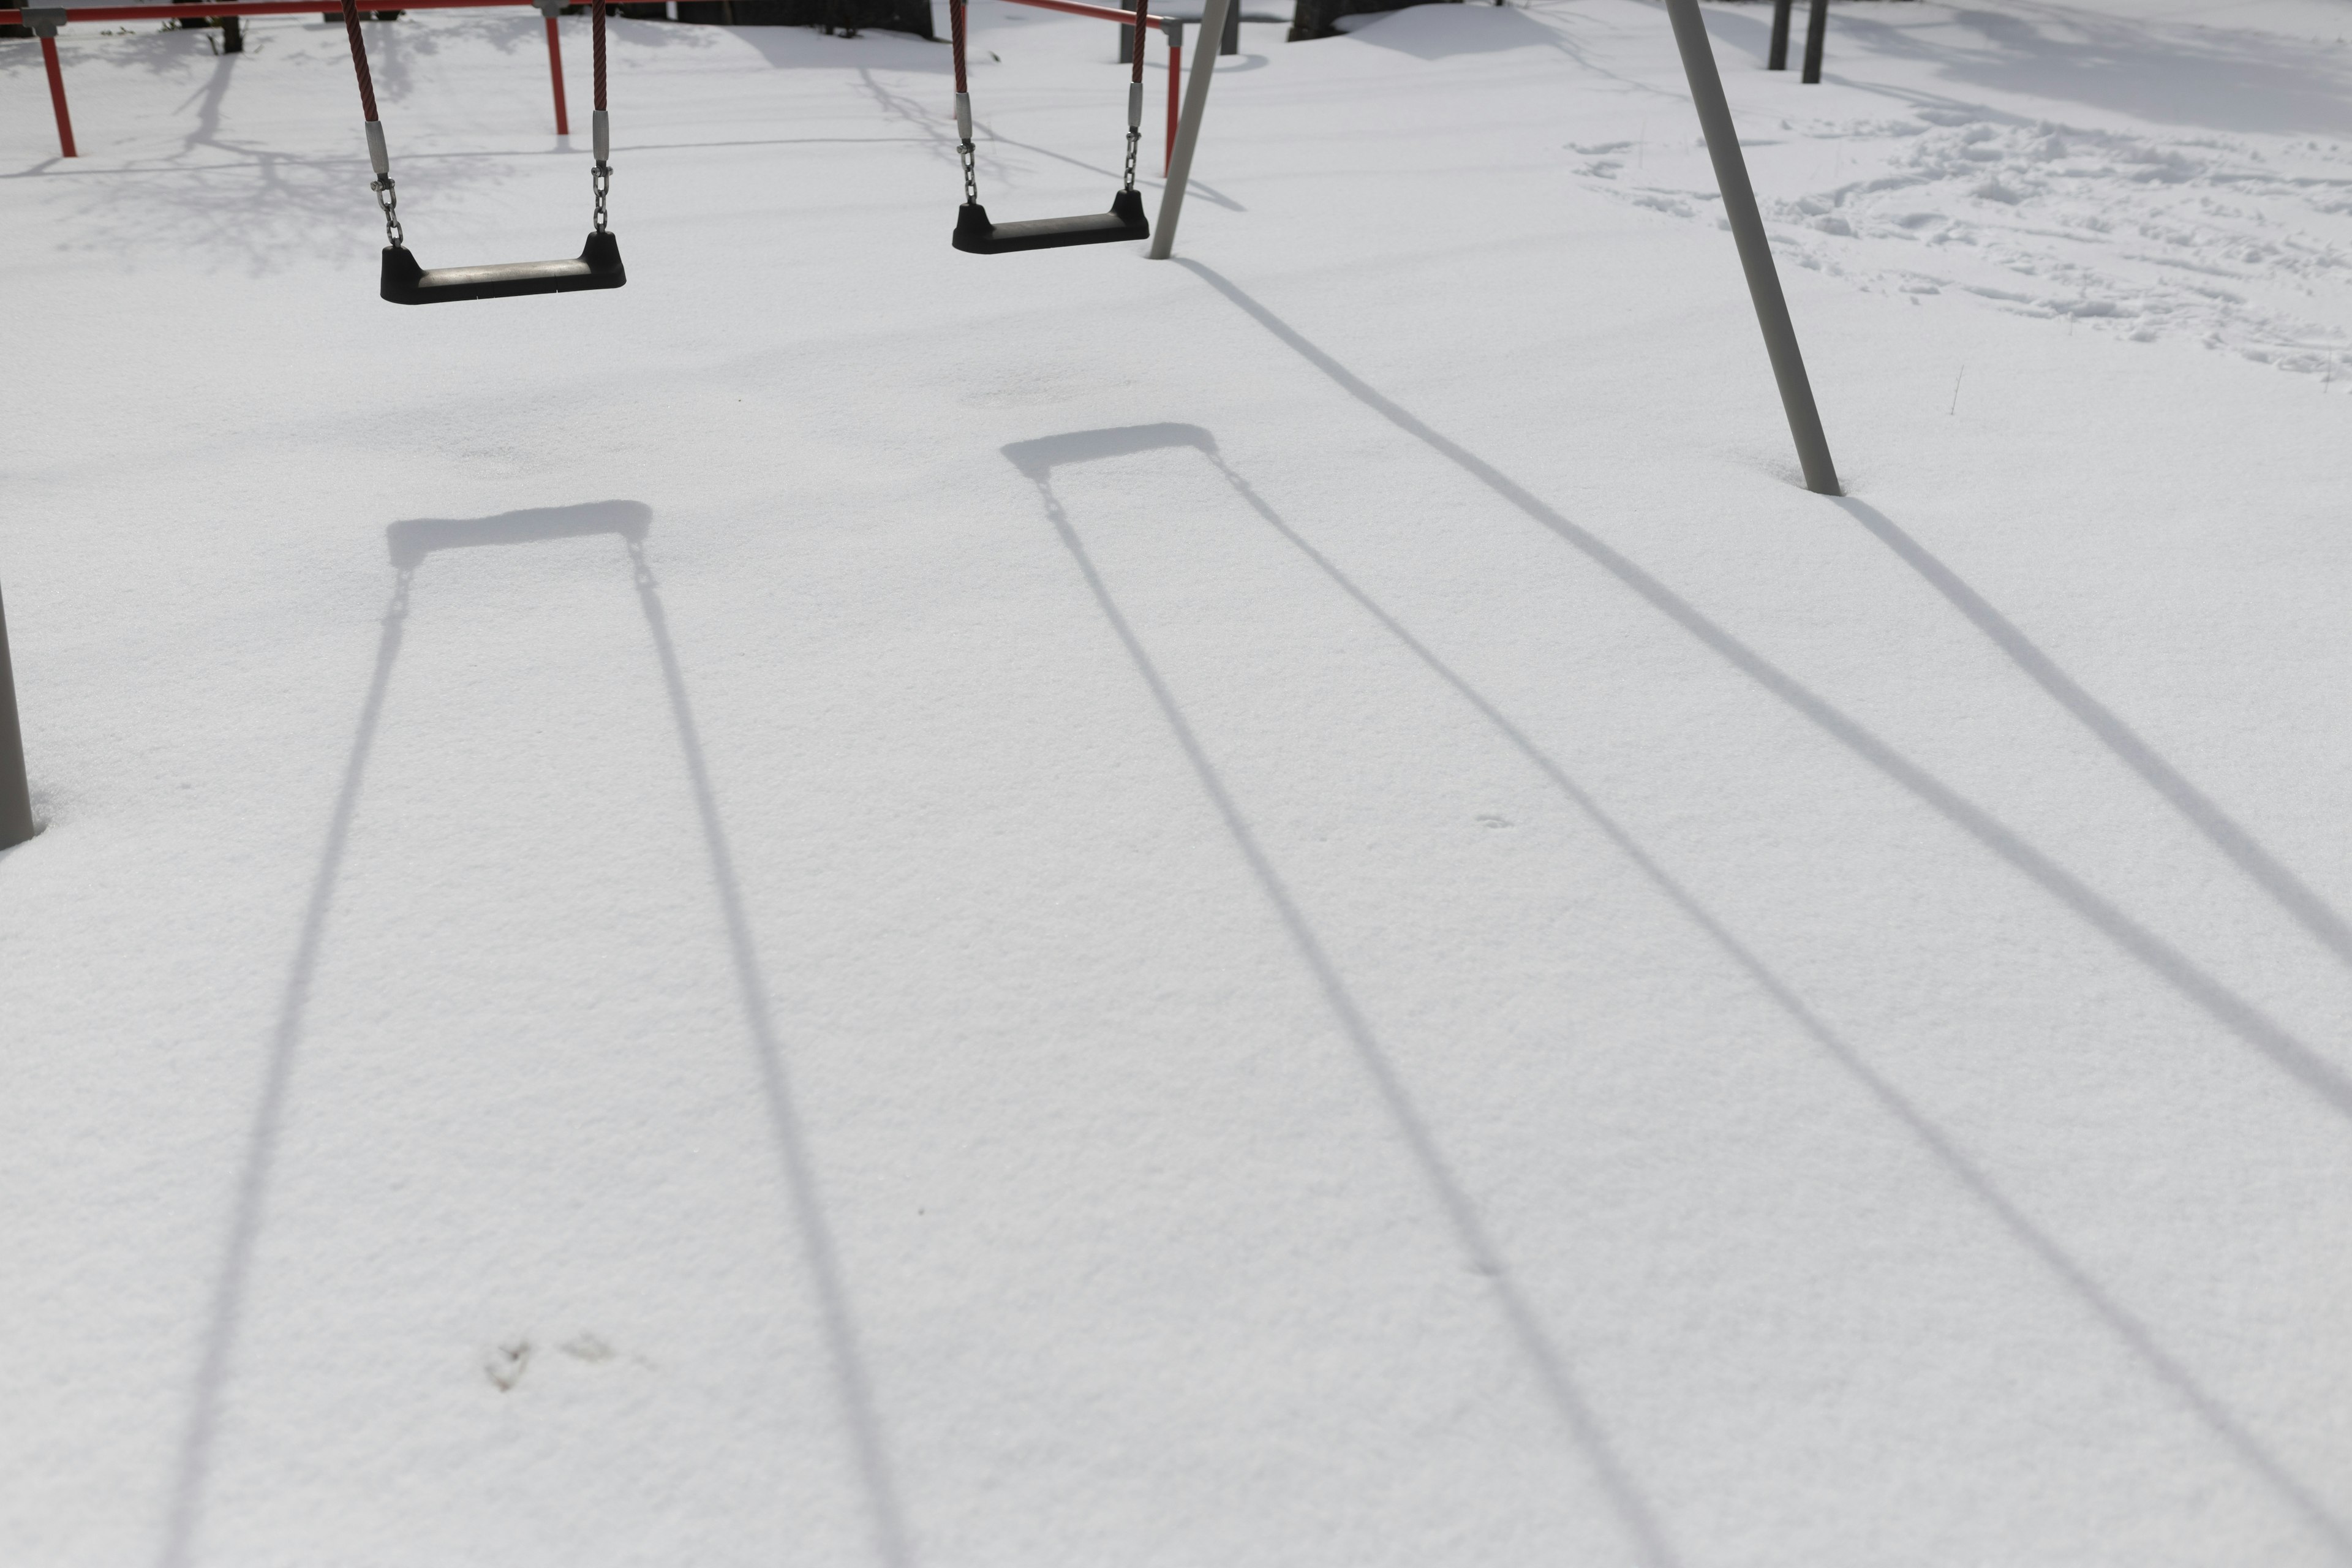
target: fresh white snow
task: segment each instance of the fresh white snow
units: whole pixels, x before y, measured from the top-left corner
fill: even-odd
[[[958,185],[944,44],[616,22],[614,219],[633,280],[620,292],[398,310],[373,298],[379,239],[341,29],[267,18],[226,58],[197,33],[69,27],[61,42],[83,157],[58,160],[36,46],[0,41],[0,275],[7,278],[0,563],[41,837],[0,857],[0,1564],[48,1565],[1174,1564],[2129,1565],[2352,1562],[2352,14],[2337,0],[1840,5],[1823,85],[1761,70],[1768,6],[1706,8],[1849,499],[1803,491],[1661,7],[1632,0],[1410,9],[1311,45],[1255,22],[1220,69],[1173,263],[1120,246],[979,259],[949,249]],[[450,12],[368,28],[410,243],[427,266],[570,254],[589,215],[586,136],[555,142],[534,14]],[[1124,100],[1108,26],[982,1],[976,10],[982,195],[1001,219],[1107,205]],[[587,113],[585,23],[564,23],[573,114]]]

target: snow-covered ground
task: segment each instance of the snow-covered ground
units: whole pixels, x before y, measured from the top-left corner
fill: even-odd
[[[80,158],[57,160],[35,46],[0,42],[0,275],[8,279],[0,556],[41,837],[0,858],[0,1564],[1005,1564],[2300,1565],[2352,1562],[2352,12],[2337,0],[1839,6],[1824,85],[1761,70],[1768,7],[1707,7],[1849,499],[1802,490],[1661,8],[1633,0],[1410,10],[1311,45],[1253,23],[1217,83],[1175,263],[1118,247],[976,259],[947,247],[958,195],[944,45],[616,23],[614,219],[633,279],[621,292],[398,310],[373,298],[379,239],[340,30],[264,19],[236,58],[195,33],[67,31]],[[587,226],[586,151],[551,138],[535,16],[444,13],[369,28],[410,241],[427,266],[570,253]],[[1122,93],[1108,26],[980,4],[982,193],[1000,218],[1101,206],[1114,184]],[[566,22],[572,108],[585,114],[585,24]]]

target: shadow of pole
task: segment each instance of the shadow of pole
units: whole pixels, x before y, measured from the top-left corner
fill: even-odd
[[[1643,1563],[1672,1568],[1681,1561],[1534,1310],[1512,1279],[1478,1215],[1374,1032],[1229,791],[1163,678],[1113,597],[1051,486],[1055,463],[1207,438],[1192,426],[1166,426],[1103,434],[1140,444],[1070,447],[1067,438],[1007,446],[1004,453],[1035,483],[1049,519],[1104,616],[1142,679],[1180,749],[1352,1047],[1473,1268],[1488,1280],[1501,1311],[1549,1401],[1586,1456]],[[1153,438],[1163,432],[1180,432],[1174,442]]]
[[[683,676],[658,593],[639,540],[628,543],[636,593],[659,660],[725,921],[742,1005],[769,1112],[832,1351],[837,1391],[868,1497],[877,1556],[886,1564],[900,1568],[913,1559],[834,1237],[823,1205],[814,1164],[769,1007],[768,994]]]
[[[2216,1397],[2163,1348],[2147,1324],[2115,1299],[2068,1253],[2010,1199],[1940,1127],[1817,1015],[1806,1002],[1683,885],[1527,733],[1286,521],[1220,455],[1206,432],[1199,432],[1196,445],[1253,511],[1487,723],[1639,869],[1642,875],[1741,970],[1825,1055],[1913,1136],[1919,1145],[2022,1247],[2033,1256],[2245,1466],[2313,1530],[2338,1561],[2352,1562],[2352,1532]]]
[[[194,1545],[231,1358],[234,1353],[294,1060],[330,907],[403,635],[414,564],[401,564],[383,623],[376,660],[311,889],[267,1058],[263,1086],[235,1197],[232,1224],[212,1308],[194,1399],[168,1510],[160,1562],[163,1568],[184,1568]]]
[[[294,1063],[332,898],[401,643],[414,574],[436,551],[616,534],[626,543],[635,588],[659,660],[723,914],[745,1016],[835,1364],[837,1386],[867,1496],[877,1557],[890,1568],[904,1568],[912,1559],[830,1229],[824,1216],[767,1004],[766,990],[673,644],[643,548],[652,512],[639,501],[610,501],[509,512],[487,519],[404,519],[385,531],[397,584],[381,633],[376,662],[316,874],[267,1061],[262,1096],[256,1112],[167,1516],[159,1568],[187,1568],[197,1536],[229,1369],[234,1356]]]
[[[2130,917],[2011,829],[1790,677],[1597,536],[1573,523],[1498,470],[1374,389],[1222,275],[1196,261],[1179,258],[1176,264],[1188,268],[1347,393],[1401,431],[1427,446],[1532,521],[1563,541],[1743,675],[2035,884],[2341,1117],[2352,1121],[2352,1078]]]
[[[2339,960],[2352,965],[2352,931],[2339,914],[2110,710],[2069,677],[2053,659],[1945,564],[1877,510],[1851,497],[1835,499],[1837,503],[1915,571],[2053,699]]]

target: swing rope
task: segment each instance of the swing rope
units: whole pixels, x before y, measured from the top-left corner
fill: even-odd
[[[605,234],[607,226],[607,201],[611,174],[609,163],[609,125],[606,99],[606,0],[593,0],[592,16],[593,102],[592,122],[595,162],[591,174],[593,192],[593,232]]]
[[[385,223],[388,247],[398,247],[404,246],[404,232],[398,216],[395,184],[389,172],[388,154],[377,108],[355,0],[341,0],[341,8],[361,95],[371,163],[375,177],[369,188],[376,195]]]
[[[388,247],[404,248],[404,231],[398,216],[395,183],[389,172],[388,152],[379,115],[356,0],[341,0],[341,9],[362,101],[372,168],[375,177],[369,187],[376,195],[385,221]],[[592,171],[594,233],[607,233],[607,200],[611,178],[606,76],[606,0],[592,0],[592,20],[593,89],[593,132],[595,161]],[[956,55],[961,86],[962,56],[960,45]]]
[[[966,205],[978,205],[973,126],[968,86],[966,0],[949,0],[955,89],[955,110]],[[1122,193],[1134,193],[1142,110],[1144,51],[1149,0],[1133,0],[1131,65]]]

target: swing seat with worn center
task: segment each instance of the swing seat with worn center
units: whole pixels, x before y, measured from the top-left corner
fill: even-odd
[[[1134,182],[1142,109],[1143,47],[1148,0],[1135,0],[1131,80],[1129,84],[1124,180],[1108,212],[1002,223],[992,222],[977,197],[973,125],[967,84],[966,0],[950,0],[957,121],[965,194],[951,240],[953,248],[973,254],[991,254],[1150,238],[1150,230]]]
[[[342,0],[342,10],[362,97],[371,163],[376,177],[371,185],[384,216],[388,242],[383,252],[380,293],[386,301],[409,305],[621,288],[627,282],[615,236],[608,230],[606,206],[610,182],[608,115],[606,110],[605,0],[593,0],[593,226],[578,258],[425,269],[405,247],[383,133],[378,116],[355,0]]]

